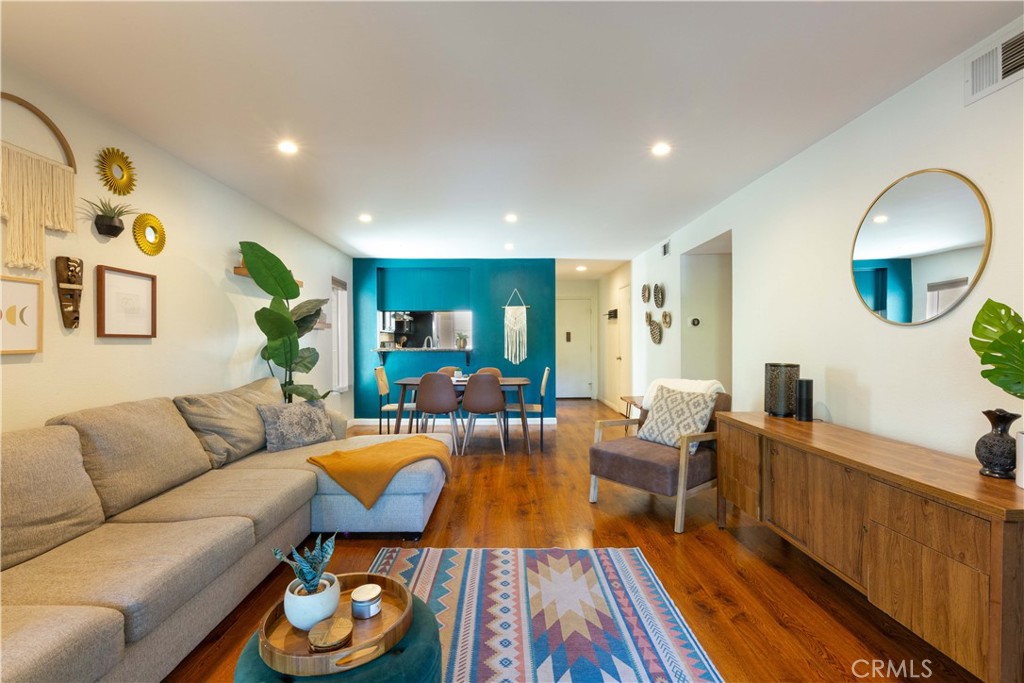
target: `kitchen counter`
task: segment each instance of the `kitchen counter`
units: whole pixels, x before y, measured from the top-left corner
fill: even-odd
[[[466,364],[468,365],[470,361],[470,354],[472,348],[459,349],[454,347],[399,347],[395,348],[391,347],[379,347],[374,349],[380,358],[381,364],[384,364],[386,354],[391,353],[420,353],[443,352],[452,353],[450,352],[465,353],[466,357]]]

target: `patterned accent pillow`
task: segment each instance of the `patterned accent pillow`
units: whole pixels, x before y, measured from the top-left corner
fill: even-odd
[[[322,400],[287,404],[258,405],[257,408],[264,422],[267,442],[267,451],[274,452],[322,442],[334,439],[330,421]]]
[[[648,417],[636,435],[640,439],[673,447],[679,448],[682,435],[703,433],[706,429],[717,398],[716,392],[702,393],[676,391],[660,385],[655,394]],[[698,449],[699,443],[694,443],[689,447],[691,455]]]

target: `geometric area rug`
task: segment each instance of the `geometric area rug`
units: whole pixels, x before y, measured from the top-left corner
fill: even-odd
[[[514,683],[573,683],[722,681],[717,671],[638,548],[574,550],[553,549],[382,548],[368,571],[400,579],[434,611],[440,629],[443,679],[451,683],[501,682]]]

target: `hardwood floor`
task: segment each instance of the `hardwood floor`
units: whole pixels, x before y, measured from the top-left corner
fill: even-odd
[[[688,500],[684,534],[673,534],[673,501],[602,480],[597,505],[588,504],[588,454],[595,419],[620,417],[612,410],[594,401],[558,401],[558,427],[545,430],[545,452],[540,452],[534,432],[534,453],[529,457],[515,427],[508,456],[501,457],[495,428],[478,428],[468,454],[455,460],[452,481],[445,487],[421,541],[339,539],[330,570],[336,572],[365,571],[380,547],[640,547],[722,676],[731,683],[785,681],[977,681],[970,674],[871,605],[860,594],[749,517],[731,511],[725,531],[715,525],[715,490],[706,491]],[[291,571],[282,564],[169,675],[171,681],[232,681],[235,660],[266,610],[281,597]],[[375,433],[375,428],[362,427],[352,433]]]

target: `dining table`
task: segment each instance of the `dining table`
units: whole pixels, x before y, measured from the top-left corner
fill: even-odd
[[[528,426],[527,413],[525,409],[524,387],[530,384],[529,378],[521,377],[504,377],[499,377],[501,388],[505,390],[516,389],[518,397],[523,434],[528,454],[532,454]],[[400,389],[397,413],[395,424],[395,433],[401,433],[402,417],[404,413],[407,393],[411,388],[414,392],[418,387],[421,377],[407,377],[394,382]],[[463,392],[470,376],[465,375],[452,380],[457,392]],[[412,422],[410,418],[409,431],[411,432]]]

